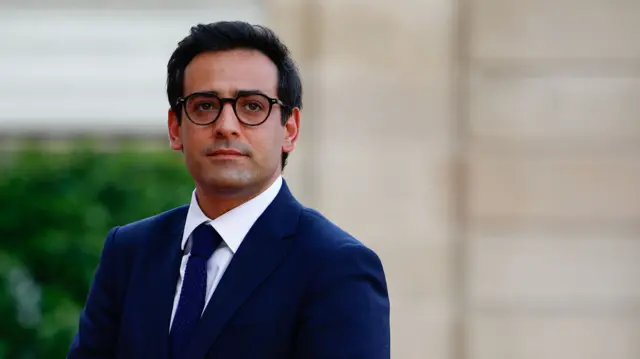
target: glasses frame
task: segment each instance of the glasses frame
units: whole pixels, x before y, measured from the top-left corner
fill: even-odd
[[[254,127],[263,124],[269,118],[275,103],[283,108],[289,108],[282,101],[276,98],[273,98],[259,91],[250,91],[239,93],[235,98],[223,97],[219,97],[216,92],[208,91],[203,91],[201,92],[195,92],[183,97],[179,97],[176,102],[176,106],[178,106],[181,112],[183,108],[185,114],[189,121],[198,126],[207,126],[218,120],[223,110],[226,103],[230,103],[235,115],[239,122],[240,122],[246,126]],[[239,98],[250,96],[257,96],[261,96],[268,100],[269,104],[269,108],[265,119],[260,122],[255,124],[247,123],[241,119],[237,112],[236,105]],[[197,123],[191,118],[187,109],[186,104],[191,98],[202,95],[212,97],[219,99],[221,105],[220,110],[215,118],[209,122],[205,123]]]

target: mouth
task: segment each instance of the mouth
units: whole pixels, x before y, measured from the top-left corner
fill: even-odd
[[[208,154],[208,157],[221,158],[232,158],[243,157],[246,155],[241,152],[237,150],[233,149],[218,149]]]

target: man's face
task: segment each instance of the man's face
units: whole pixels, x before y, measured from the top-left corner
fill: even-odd
[[[203,126],[192,123],[188,118],[183,104],[180,124],[173,112],[169,110],[169,132],[172,149],[183,151],[187,168],[201,190],[232,194],[240,192],[257,192],[265,189],[281,172],[281,151],[289,152],[293,150],[298,135],[299,119],[299,112],[296,108],[284,127],[281,122],[281,106],[274,105],[266,121],[258,126],[247,126],[238,120],[231,104],[227,103],[222,106],[218,119],[213,123]],[[239,49],[235,50],[202,53],[195,57],[186,68],[184,79],[184,97],[196,92],[213,91],[221,98],[235,98],[239,92],[258,91],[272,98],[277,98],[278,71],[274,63],[259,51]],[[210,110],[210,105],[200,105],[199,109]]]

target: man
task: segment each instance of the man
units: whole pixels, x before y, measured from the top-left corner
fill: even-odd
[[[167,92],[171,108],[168,113],[168,130],[172,149],[183,152],[186,165],[196,184],[190,204],[134,223],[112,229],[108,235],[68,358],[220,359],[271,358],[321,359],[326,358],[379,359],[390,358],[389,298],[382,265],[376,254],[315,211],[304,207],[294,198],[281,176],[288,154],[293,151],[299,134],[302,87],[299,73],[286,48],[270,29],[239,22],[221,22],[193,27],[189,36],[179,43],[168,64]]]

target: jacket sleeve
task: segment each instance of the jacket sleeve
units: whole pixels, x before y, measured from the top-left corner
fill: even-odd
[[[116,243],[116,235],[119,227],[115,227],[108,234],[102,251],[100,261],[94,276],[85,305],[80,315],[78,331],[74,337],[68,354],[67,359],[82,359],[115,358],[116,342],[117,342],[121,309],[118,290],[118,268],[122,254]]]
[[[313,282],[313,290],[303,307],[295,344],[295,359],[390,359],[390,306],[386,281],[381,261],[373,251],[361,244],[349,244],[342,247],[326,261],[319,270],[317,277]]]

